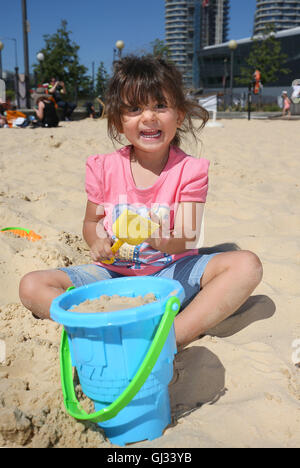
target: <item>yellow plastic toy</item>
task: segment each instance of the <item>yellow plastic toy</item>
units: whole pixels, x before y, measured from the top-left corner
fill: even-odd
[[[138,245],[142,243],[147,239],[159,228],[159,224],[132,211],[125,209],[122,213],[116,220],[113,225],[112,228],[115,235],[118,239],[113,245],[111,249],[114,254],[115,254],[125,242],[131,245]],[[101,262],[107,264],[112,264],[115,259],[114,257],[109,260]]]

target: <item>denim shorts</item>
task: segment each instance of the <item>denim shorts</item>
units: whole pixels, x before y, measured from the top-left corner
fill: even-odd
[[[217,253],[211,253],[213,254],[201,255],[195,255],[184,257],[150,276],[167,278],[176,280],[180,282],[185,292],[185,298],[182,305],[183,308],[191,301],[200,290],[200,280],[208,263]],[[76,288],[84,285],[103,280],[118,278],[125,276],[95,264],[86,264],[84,265],[58,268],[67,273],[72,283]]]

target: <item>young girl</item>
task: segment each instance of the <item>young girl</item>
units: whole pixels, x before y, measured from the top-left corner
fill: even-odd
[[[206,255],[199,255],[196,247],[200,232],[201,220],[207,192],[209,161],[186,155],[179,147],[181,133],[190,129],[195,136],[193,116],[201,117],[203,127],[208,118],[207,112],[192,101],[184,97],[181,75],[173,65],[162,60],[148,57],[126,57],[118,62],[108,90],[107,109],[109,135],[117,141],[123,133],[131,144],[109,154],[90,156],[87,161],[86,183],[87,203],[83,227],[83,235],[90,248],[93,264],[28,273],[22,280],[20,286],[21,302],[39,318],[49,318],[49,310],[52,300],[72,285],[76,287],[93,282],[122,276],[151,275],[176,279],[183,285],[186,296],[181,311],[175,319],[175,332],[178,345],[186,344],[229,316],[241,306],[262,279],[262,266],[256,255],[248,251],[237,251]],[[125,208],[158,221],[160,226],[150,239],[137,246],[123,245],[114,259],[111,248],[114,241],[112,225]]]

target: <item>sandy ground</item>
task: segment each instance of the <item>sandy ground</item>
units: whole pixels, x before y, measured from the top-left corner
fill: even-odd
[[[300,236],[300,186],[299,121],[227,120],[222,122],[223,127],[207,128],[202,133],[202,145],[197,148],[190,139],[182,146],[187,152],[210,159],[210,187],[205,216],[205,247],[249,249],[257,253],[264,265],[264,279],[247,303],[232,317],[221,324],[204,337],[190,345],[177,355],[175,380],[169,389],[174,423],[159,440],[138,442],[132,447],[288,447],[300,447],[300,371],[296,364],[300,359]],[[91,154],[109,152],[114,148],[106,135],[106,121],[85,121],[62,123],[58,129],[0,129],[0,199],[1,227],[20,226],[32,229],[43,237],[36,243],[5,233],[0,233],[0,423],[0,447],[113,447],[96,425],[78,422],[66,413],[62,399],[58,353],[62,326],[46,321],[38,321],[19,303],[18,292],[19,279],[28,271],[89,262],[89,251],[80,233],[86,200],[84,189],[85,160]]]

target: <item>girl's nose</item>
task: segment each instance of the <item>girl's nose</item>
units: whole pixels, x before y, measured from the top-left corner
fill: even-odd
[[[156,119],[156,113],[154,109],[149,108],[145,108],[142,113],[142,117],[144,121],[151,121]]]

